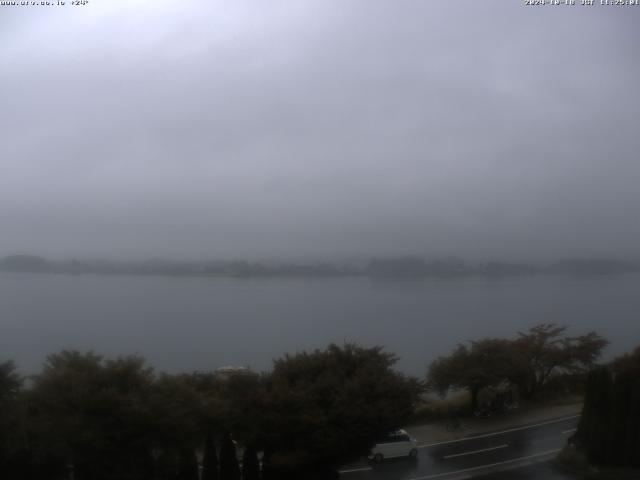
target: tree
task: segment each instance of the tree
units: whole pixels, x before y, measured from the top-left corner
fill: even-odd
[[[612,422],[612,429],[615,439],[613,443],[615,454],[613,460],[617,465],[624,465],[636,467],[640,467],[640,347],[636,347],[633,353],[624,355],[616,359],[612,366],[615,388],[613,402],[615,406],[614,418]]]
[[[256,449],[252,446],[248,446],[245,450],[243,454],[242,471],[242,480],[259,480],[260,474],[259,462]]]
[[[198,472],[198,461],[194,450],[187,445],[180,449],[178,456],[178,467],[177,480],[198,480],[199,477]]]
[[[73,463],[78,478],[111,479],[142,478],[150,472],[151,464],[148,433],[151,420],[148,414],[147,405],[149,390],[154,378],[152,370],[144,365],[144,360],[138,357],[126,357],[108,361],[94,354],[64,351],[58,354],[49,356],[41,374],[34,379],[34,385],[30,397],[30,409],[31,443],[36,450],[36,458],[48,458],[60,468]]]
[[[219,480],[218,465],[218,461],[215,443],[213,435],[207,433],[205,440],[203,462],[202,480]]]
[[[397,359],[394,355],[384,352],[381,347],[362,348],[352,344],[341,346],[331,345],[325,350],[286,356],[275,361],[272,374],[266,379],[266,398],[261,428],[261,445],[264,449],[263,468],[264,478],[322,478],[335,476],[334,468],[348,460],[366,454],[380,437],[396,429],[411,416],[420,391],[418,382],[391,369]]]
[[[162,454],[156,464],[159,475],[163,478],[171,478],[176,470],[180,476],[191,476],[195,464],[197,471],[197,459],[194,464],[195,451],[206,437],[203,431],[207,425],[204,421],[204,411],[205,407],[202,396],[195,386],[192,375],[173,375],[163,374],[158,376],[152,386],[148,400],[148,410],[152,420],[149,425],[148,432],[152,448]]]
[[[612,412],[612,390],[613,380],[611,370],[603,365],[592,370],[588,375],[583,411],[577,432],[578,436],[582,438],[587,446],[587,456],[593,463],[604,463],[610,454],[609,424],[611,420],[605,412]]]
[[[540,324],[533,327],[526,333],[519,332],[519,339],[514,342],[520,355],[516,360],[520,369],[512,380],[518,385],[520,393],[524,398],[530,398],[536,395],[546,384],[553,374],[558,372],[586,374],[601,354],[608,341],[594,332],[590,332],[585,335],[574,337],[563,336],[568,327],[552,324]]]
[[[470,342],[470,347],[461,343],[451,355],[439,358],[430,365],[428,376],[428,385],[444,396],[451,388],[466,389],[470,394],[470,404],[472,411],[478,410],[478,397],[481,390],[487,387],[500,385],[514,375],[514,347],[510,341],[499,339],[486,339]]]
[[[432,389],[437,390],[443,395],[452,388],[467,389],[470,393],[472,410],[478,409],[478,393],[484,388],[497,386],[504,383],[517,386],[521,397],[532,398],[546,386],[550,378],[559,373],[585,375],[595,362],[608,342],[593,331],[577,337],[562,336],[568,328],[550,324],[541,324],[531,328],[527,333],[519,333],[519,338],[513,340],[492,338],[469,342],[469,346],[460,343],[451,355],[438,358],[430,366],[428,374],[428,382]]]
[[[220,432],[233,432],[233,438],[243,445],[255,445],[261,435],[260,427],[265,405],[265,392],[264,377],[251,371],[247,370],[232,373],[222,377],[218,376],[214,387],[204,394],[207,404],[207,412],[211,421],[212,428]]]
[[[640,346],[631,354],[625,355],[615,360],[611,366],[601,366],[592,370],[589,374],[583,411],[574,441],[586,454],[590,462],[598,465],[640,467]]]
[[[22,386],[23,381],[19,374],[16,371],[15,364],[11,361],[6,361],[0,364],[0,404],[3,405],[14,400],[18,395]]]
[[[230,435],[225,435],[222,440],[220,456],[220,480],[240,480],[240,469],[238,463],[236,449],[235,445]]]
[[[20,438],[24,425],[21,421],[19,398],[23,382],[22,378],[16,371],[15,364],[11,361],[0,363],[0,477],[4,477],[10,475],[11,465],[13,458],[21,448]]]

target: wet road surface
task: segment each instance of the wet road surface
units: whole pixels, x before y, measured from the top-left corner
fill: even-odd
[[[386,460],[379,464],[363,462],[346,466],[341,469],[341,480],[456,480],[476,477],[488,480],[504,480],[513,478],[557,480],[573,478],[554,471],[548,463],[566,443],[567,439],[575,430],[578,420],[578,415],[545,422],[534,425],[468,437],[458,440],[419,445],[419,454],[416,460],[404,458]]]

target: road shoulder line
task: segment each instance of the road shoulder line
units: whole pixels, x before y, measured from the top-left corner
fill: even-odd
[[[535,424],[511,428],[505,430],[483,434],[475,435],[467,437],[420,445],[416,448],[427,448],[442,445],[465,441],[472,440],[494,436],[538,427],[557,423],[561,423],[582,416],[578,414],[553,420],[542,422]]]
[[[469,455],[486,452],[501,449],[506,448],[510,445],[506,444],[505,444],[497,446],[491,447],[475,450],[461,453],[448,455],[443,456],[443,459],[449,459]]]
[[[503,467],[503,466],[515,463],[514,468],[527,465],[531,463],[531,460],[551,455],[558,453],[562,449],[555,449],[527,456],[517,458],[500,462],[473,467],[450,472],[445,472],[424,476],[411,478],[407,480],[429,480],[447,477],[452,477],[463,474],[468,474],[471,472],[498,467]],[[455,477],[458,478],[470,478],[474,475],[468,475],[463,477]],[[517,462],[521,462],[523,463],[516,463]]]
[[[360,472],[365,471],[371,471],[372,469],[372,467],[359,467],[361,468],[356,468],[344,470],[339,470],[338,473],[340,474],[344,474]]]

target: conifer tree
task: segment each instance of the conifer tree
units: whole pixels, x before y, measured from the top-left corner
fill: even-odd
[[[236,447],[230,435],[225,435],[222,441],[220,455],[220,480],[240,480],[240,470],[236,454]]]
[[[243,455],[242,476],[242,480],[259,480],[260,476],[260,471],[258,458],[256,449],[250,446],[245,451]]]
[[[612,376],[610,370],[606,367],[598,367],[589,373],[582,418],[577,433],[586,446],[586,452],[590,461],[596,463],[603,463],[607,461],[609,446],[609,430],[610,414],[612,406]]]
[[[179,471],[177,476],[179,480],[198,480],[198,469],[197,458],[195,453],[192,449],[186,448],[180,451],[179,458]]]
[[[218,463],[217,453],[214,439],[212,435],[207,435],[205,441],[205,445],[203,461],[203,465],[202,480],[219,480]]]
[[[633,354],[620,357],[610,366],[598,367],[589,373],[583,411],[578,429],[577,438],[591,463],[600,465],[623,466],[640,466],[640,347]]]

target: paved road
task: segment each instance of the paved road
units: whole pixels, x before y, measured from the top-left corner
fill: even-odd
[[[555,480],[576,480],[584,477],[577,477],[559,471],[549,462],[545,462],[525,467],[507,470],[474,478],[474,480]]]
[[[374,464],[366,462],[345,466],[341,471],[341,480],[457,480],[465,478],[479,477],[489,480],[516,478],[537,479],[559,479],[570,478],[554,472],[545,463],[556,455],[565,444],[567,439],[575,430],[578,420],[578,415],[562,419],[544,422],[534,425],[474,436],[457,440],[432,444],[420,445],[418,458],[414,461],[405,458],[385,461],[380,464]]]

